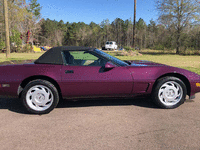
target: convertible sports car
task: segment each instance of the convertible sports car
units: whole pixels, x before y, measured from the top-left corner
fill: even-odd
[[[131,97],[143,95],[147,96],[151,96],[152,100],[159,106],[163,108],[175,108],[182,104],[185,100],[187,94],[191,99],[195,97],[195,93],[200,92],[200,77],[198,74],[182,69],[165,65],[147,61],[122,61],[99,50],[94,48],[80,47],[72,47],[55,47],[46,52],[33,63],[18,65],[4,65],[0,66],[0,95],[9,96],[18,96],[22,101],[27,110],[32,113],[41,114],[48,113],[56,107],[61,98],[65,99],[105,97]]]

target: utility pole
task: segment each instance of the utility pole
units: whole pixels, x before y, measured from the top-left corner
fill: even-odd
[[[136,0],[134,0],[134,19],[133,23],[134,21],[133,28],[133,47],[135,50],[135,34],[136,20]]]
[[[7,58],[10,57],[10,47],[9,32],[8,17],[8,13],[7,0],[4,0],[4,17],[5,25],[6,39],[6,56]]]

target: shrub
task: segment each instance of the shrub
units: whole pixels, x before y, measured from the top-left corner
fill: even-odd
[[[16,30],[12,30],[12,36],[10,36],[10,41],[11,43],[15,43],[16,46],[21,46],[22,42],[21,38],[19,37],[21,36],[20,32]]]
[[[130,50],[128,51],[117,52],[116,51],[115,56],[133,56],[142,55],[136,51],[132,51]]]
[[[24,46],[23,47],[20,52],[24,53],[28,53],[33,52],[33,50],[32,45],[28,44],[27,44]]]
[[[125,46],[124,49],[127,51],[135,51],[134,48]]]
[[[155,45],[154,48],[156,50],[164,50],[165,46],[164,48],[164,45],[158,44],[160,45]]]
[[[1,38],[0,40],[0,50],[1,50],[5,47],[5,43]]]

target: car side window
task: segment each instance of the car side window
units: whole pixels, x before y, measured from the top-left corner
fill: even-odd
[[[65,58],[64,62],[68,65],[79,66],[101,66],[105,65],[106,61],[103,59],[96,56],[95,56],[89,52],[87,51],[63,51],[64,58],[63,56],[64,60]]]

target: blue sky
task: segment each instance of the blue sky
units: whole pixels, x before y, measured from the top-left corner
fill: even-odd
[[[42,6],[41,15],[42,13],[42,18],[48,18],[52,20],[56,20],[59,21],[62,19],[65,23],[68,22],[84,22],[88,24],[92,21],[98,24],[102,22],[104,20],[109,19],[110,23],[116,19],[116,18],[120,18],[124,20],[129,19],[133,19],[134,4],[134,0],[56,0],[38,0],[38,2]],[[148,24],[151,19],[156,20],[157,18],[157,13],[155,9],[155,1],[153,0],[137,0],[137,7],[136,20],[138,21],[139,18],[142,18]]]

